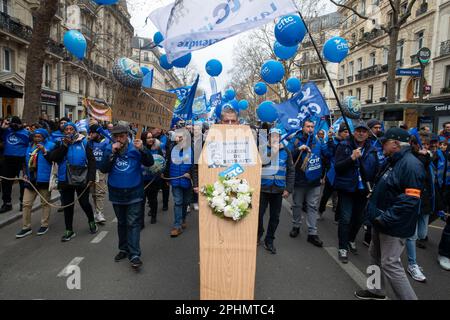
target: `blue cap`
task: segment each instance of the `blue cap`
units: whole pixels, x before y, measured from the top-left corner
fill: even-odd
[[[68,122],[64,124],[63,129],[63,131],[66,127],[70,126],[74,128],[77,133],[78,131],[78,129],[76,125],[72,122]]]
[[[49,136],[49,134],[47,130],[42,128],[39,128],[34,131],[32,135],[39,134],[45,139],[47,139]]]

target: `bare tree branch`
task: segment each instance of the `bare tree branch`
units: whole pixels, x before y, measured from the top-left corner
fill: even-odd
[[[356,15],[362,19],[367,20],[370,18],[368,17],[363,15],[358,12],[358,11],[351,7],[346,5],[337,3],[335,0],[330,0],[333,4],[339,7],[341,7],[351,11]]]
[[[416,1],[417,0],[411,0],[408,5],[406,12],[400,17],[399,24],[400,26],[404,24],[411,15],[412,8]]]

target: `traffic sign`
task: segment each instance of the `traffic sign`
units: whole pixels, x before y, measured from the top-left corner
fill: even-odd
[[[431,58],[431,50],[428,48],[424,47],[420,49],[417,54],[418,59],[421,64],[427,64]]]
[[[397,69],[396,71],[396,75],[399,76],[413,76],[420,77],[422,73],[421,69]]]

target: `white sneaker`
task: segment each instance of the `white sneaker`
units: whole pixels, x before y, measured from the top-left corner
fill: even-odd
[[[95,222],[99,223],[103,223],[107,221],[106,220],[102,212],[99,212],[94,215],[95,221]]]
[[[186,212],[189,213],[190,213],[191,209],[189,204],[187,207],[187,208]]]
[[[445,271],[450,271],[450,259],[444,256],[438,255],[438,261],[442,269],[447,270]]]
[[[410,275],[415,281],[422,282],[426,282],[426,278],[421,269],[417,264],[413,264],[415,265],[409,265],[407,269],[407,270]]]
[[[199,210],[199,206],[198,203],[194,203],[194,205],[193,206],[195,211],[198,211]]]

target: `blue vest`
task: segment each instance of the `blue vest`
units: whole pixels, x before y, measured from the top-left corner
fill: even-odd
[[[92,150],[95,158],[96,160],[97,169],[99,168],[101,163],[104,151],[109,144],[110,143],[106,140],[108,139],[103,139],[101,142],[91,141],[88,143]]]
[[[193,153],[191,147],[188,148],[186,153],[184,155],[183,149],[180,149],[177,144],[172,150],[170,160],[170,168],[169,172],[171,177],[178,177],[190,172],[193,162]],[[186,178],[177,178],[179,179],[170,180],[171,185],[174,187],[180,187],[186,189],[192,187],[190,179]]]
[[[108,178],[108,182],[109,186],[119,189],[131,189],[136,187],[142,184],[141,157],[140,151],[136,149],[132,143],[128,143],[128,148],[126,154],[120,155],[117,157],[111,171],[109,173]],[[107,148],[109,155],[112,151],[112,146],[108,144]]]
[[[280,188],[286,188],[286,181],[287,167],[288,153],[283,149],[279,150],[278,162],[279,163],[275,166],[262,167],[262,177],[261,175],[262,180],[261,184],[266,187],[270,187],[274,185]],[[268,147],[268,151],[270,151],[270,147]]]
[[[25,157],[27,149],[30,141],[29,137],[29,133],[27,130],[23,129],[17,131],[11,130],[13,129],[8,128],[5,132],[3,136],[4,146],[4,156]]]
[[[49,182],[52,168],[52,164],[46,160],[42,152],[38,150],[37,165],[37,175],[35,172],[32,181],[45,183]],[[36,146],[31,143],[27,149],[25,157],[26,171],[27,176],[31,179],[31,176],[28,165],[29,163],[31,153],[36,150]],[[49,152],[55,147],[54,143],[50,141],[46,141],[44,144],[45,149]]]
[[[69,144],[67,153],[63,160],[58,165],[58,182],[67,182],[66,171],[66,161],[71,165],[78,166],[87,166],[87,159],[86,152],[87,142],[85,137],[82,140]]]

